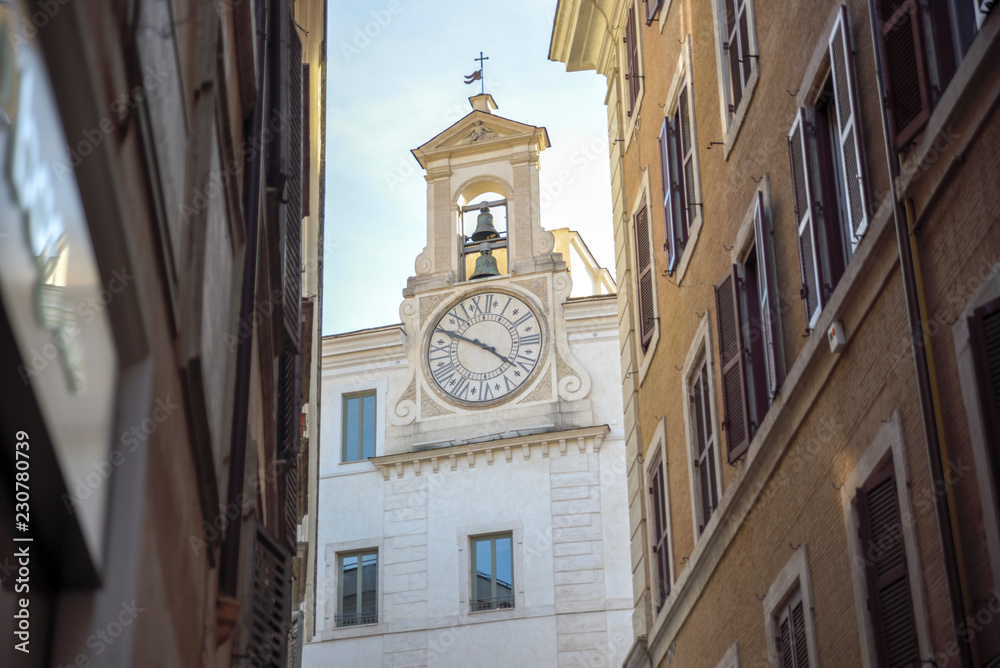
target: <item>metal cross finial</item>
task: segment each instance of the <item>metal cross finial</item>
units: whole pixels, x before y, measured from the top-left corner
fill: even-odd
[[[489,57],[484,57],[481,51],[479,58],[475,58],[474,60],[480,62],[480,72],[481,90],[481,94],[485,94],[484,69],[484,61],[489,59]]]

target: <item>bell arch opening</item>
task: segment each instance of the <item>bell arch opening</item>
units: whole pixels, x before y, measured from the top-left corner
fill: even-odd
[[[506,195],[493,189],[497,184],[480,181],[465,188],[458,199],[458,228],[463,241],[460,245],[460,267],[462,281],[475,280],[508,274],[508,201]]]

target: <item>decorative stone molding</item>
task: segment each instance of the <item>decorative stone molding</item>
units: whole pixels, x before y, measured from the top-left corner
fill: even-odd
[[[465,459],[468,468],[475,467],[477,457],[481,454],[489,466],[496,461],[512,462],[515,449],[521,451],[523,460],[530,460],[535,453],[544,458],[550,455],[549,444],[559,441],[560,455],[565,456],[568,452],[567,444],[575,444],[579,453],[598,452],[611,431],[608,424],[586,428],[557,432],[551,432],[489,441],[448,446],[421,451],[375,457],[370,459],[385,480],[389,480],[394,470],[396,479],[405,478],[407,471],[417,476],[427,472],[424,462],[430,463],[430,471],[435,474],[440,472],[439,461],[447,458],[449,471],[457,471],[459,459]]]

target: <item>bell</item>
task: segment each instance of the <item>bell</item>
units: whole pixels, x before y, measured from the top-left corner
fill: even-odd
[[[471,280],[493,276],[499,276],[497,261],[493,256],[491,251],[487,250],[481,253],[476,262],[473,274],[469,280]]]
[[[489,207],[483,207],[477,219],[477,225],[476,229],[471,236],[472,240],[478,242],[499,237],[499,235],[493,224],[493,216],[489,212]]]

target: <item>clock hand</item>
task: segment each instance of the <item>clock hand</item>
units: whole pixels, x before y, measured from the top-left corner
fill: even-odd
[[[487,350],[506,362],[512,363],[510,360],[501,354],[492,346],[490,346],[476,339],[470,339],[458,334],[459,333],[438,328],[437,331],[444,333],[454,338],[471,343],[480,347],[485,350]]]

